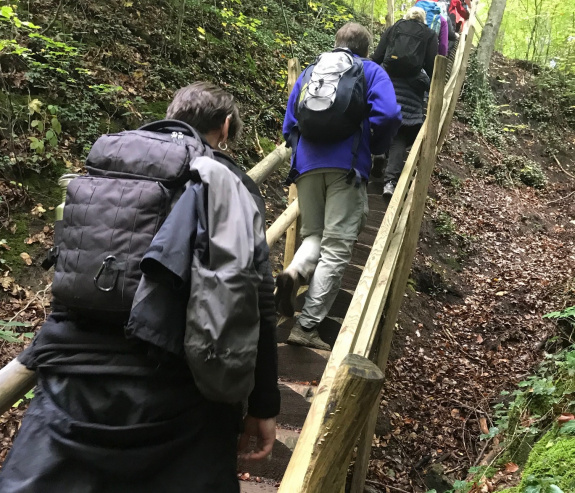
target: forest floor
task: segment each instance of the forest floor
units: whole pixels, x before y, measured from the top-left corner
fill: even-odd
[[[434,172],[419,247],[393,342],[369,470],[368,485],[378,491],[420,492],[432,487],[445,491],[444,474],[449,480],[466,478],[468,467],[496,458],[491,452],[498,439],[479,440],[493,424],[493,405],[501,400],[500,391],[514,389],[546,355],[557,348],[555,323],[541,318],[546,313],[575,303],[574,256],[575,220],[575,133],[567,128],[556,128],[562,144],[553,157],[539,135],[540,123],[526,116],[525,107],[519,105],[533,89],[533,75],[517,63],[497,57],[492,70],[492,84],[498,101],[501,127],[505,132],[506,149],[504,153],[464,122],[464,106],[458,106],[459,121],[455,120]],[[49,275],[39,266],[52,242],[53,230],[51,210],[58,204],[57,195],[40,190],[32,193],[17,183],[0,182],[0,221],[3,228],[19,235],[27,250],[10,261],[16,267],[0,276],[0,320],[25,324],[10,329],[21,334],[18,342],[0,341],[0,366],[10,362],[30,340],[26,333],[38,330],[50,309]],[[531,160],[541,166],[548,181],[542,189],[517,184],[508,157]],[[27,405],[24,401],[0,418],[0,462],[8,452]],[[279,172],[264,187],[270,222],[285,208],[286,191]],[[517,480],[517,473],[500,473],[492,480],[498,489]],[[282,243],[273,249],[275,271],[281,270]],[[0,242],[0,248],[7,256],[14,245]],[[278,124],[270,116],[268,125]]]
[[[563,136],[567,145],[556,159],[547,154],[537,132],[524,117],[505,154],[524,156],[539,164],[547,177],[547,185],[541,189],[515,185],[502,188],[494,176],[506,157],[465,124],[455,120],[434,172],[418,250],[393,341],[369,471],[369,480],[393,487],[389,491],[426,491],[426,487],[445,492],[446,484],[440,475],[445,474],[451,479],[466,479],[468,468],[498,458],[492,451],[498,439],[479,440],[494,425],[492,406],[503,399],[501,391],[513,391],[544,357],[546,351],[555,352],[556,323],[541,318],[546,313],[575,304],[575,199],[575,133],[567,131]],[[499,56],[491,69],[498,105],[509,105],[511,116],[517,119],[520,109],[517,104],[530,89],[531,74]],[[520,476],[502,472],[492,482],[499,489]],[[510,124],[504,115],[500,125]],[[442,468],[428,466],[440,463]]]

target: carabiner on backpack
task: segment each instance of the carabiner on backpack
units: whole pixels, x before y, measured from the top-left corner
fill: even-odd
[[[111,255],[104,259],[100,268],[94,278],[94,283],[98,290],[105,292],[110,292],[115,288],[120,271],[125,270],[125,262],[118,262],[115,256]],[[101,286],[99,283],[100,278],[103,276],[105,277],[111,275],[112,277],[112,282],[107,286]]]

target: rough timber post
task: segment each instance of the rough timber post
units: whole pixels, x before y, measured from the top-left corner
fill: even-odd
[[[321,433],[318,440],[314,445],[312,456],[307,468],[300,473],[305,476],[302,491],[313,493],[333,493],[339,491],[345,481],[350,455],[357,438],[357,430],[363,427],[368,416],[365,410],[371,408],[378,397],[383,383],[383,373],[373,362],[359,355],[348,354],[338,369],[328,400],[328,405],[322,418]]]
[[[293,259],[297,245],[298,229],[298,220],[296,219],[288,228],[286,232],[286,237],[283,266],[285,270]],[[290,95],[301,71],[301,67],[298,58],[293,58],[288,61],[288,92]],[[297,199],[297,189],[295,184],[291,184],[289,188],[288,202],[288,206]]]

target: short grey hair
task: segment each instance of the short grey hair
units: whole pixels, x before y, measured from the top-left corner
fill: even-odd
[[[404,17],[405,20],[415,20],[420,22],[426,24],[426,14],[425,10],[419,7],[411,7],[406,13]]]
[[[371,35],[365,27],[357,23],[350,22],[347,23],[338,30],[335,37],[335,48],[346,48],[350,50],[355,54],[362,57],[367,57],[369,51],[369,47],[371,43]]]
[[[182,121],[190,125],[203,135],[220,128],[225,122],[227,117],[230,116],[230,122],[228,136],[230,140],[234,140],[241,131],[243,124],[240,117],[238,108],[231,94],[217,86],[208,82],[196,82],[178,90],[167,110],[166,118]]]

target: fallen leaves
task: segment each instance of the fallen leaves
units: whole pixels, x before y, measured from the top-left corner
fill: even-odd
[[[511,474],[516,472],[519,470],[519,466],[516,464],[512,462],[508,462],[510,463],[505,464],[505,472],[509,474]]]
[[[23,251],[20,255],[20,256],[28,266],[32,265],[33,262],[32,259],[28,253],[24,252]]]
[[[42,214],[46,212],[46,210],[42,205],[41,203],[37,203],[30,212],[32,215],[37,216],[42,216]]]

